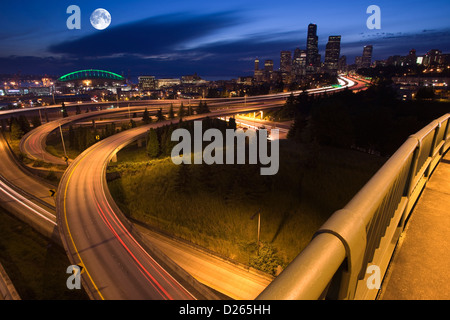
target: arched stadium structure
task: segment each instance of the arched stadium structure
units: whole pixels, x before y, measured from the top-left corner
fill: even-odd
[[[63,75],[57,79],[57,90],[63,93],[73,93],[83,91],[87,91],[95,89],[113,89],[114,92],[125,84],[126,80],[123,76],[109,71],[94,69],[86,69],[84,70],[80,70]]]

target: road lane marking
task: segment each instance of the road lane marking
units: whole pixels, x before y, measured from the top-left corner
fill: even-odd
[[[79,253],[74,241],[73,237],[72,237],[68,223],[67,216],[66,199],[67,195],[67,191],[71,177],[75,170],[81,162],[87,155],[98,147],[98,145],[84,155],[78,162],[71,171],[68,177],[67,182],[65,188],[63,200],[64,214],[65,221],[66,223],[66,227],[68,232],[77,256],[82,264],[85,265],[85,271],[98,294],[102,300],[106,300],[105,299],[98,288],[91,276],[88,270]]]

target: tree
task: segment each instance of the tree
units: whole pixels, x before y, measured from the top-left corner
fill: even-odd
[[[18,123],[23,133],[26,133],[30,131],[30,124],[28,120],[24,115],[20,115],[18,119]]]
[[[186,187],[188,184],[190,180],[190,174],[188,166],[183,162],[179,165],[178,165],[176,169],[177,169],[173,184],[173,188],[175,192],[178,192],[185,193],[189,191],[189,188]]]
[[[237,126],[236,125],[236,121],[234,117],[230,117],[229,120],[228,124],[228,128],[231,129],[236,130]]]
[[[165,117],[162,112],[162,108],[160,108],[157,112],[156,116],[157,118],[157,122],[165,120]]]
[[[143,114],[142,121],[146,124],[152,123],[151,122],[151,116],[150,118],[149,113],[146,107],[145,110]]]
[[[12,118],[10,127],[11,137],[12,140],[20,140],[24,134],[18,122],[15,118]]]
[[[115,134],[116,132],[116,127],[115,123],[110,123],[112,124],[107,124],[105,128],[105,137],[108,137]]]
[[[70,125],[69,128],[69,145],[71,148],[75,148],[75,133],[72,125]]]
[[[75,136],[76,146],[77,150],[81,152],[85,150],[86,148],[86,131],[84,127],[79,127],[76,129]]]
[[[156,129],[151,128],[148,133],[147,140],[147,153],[150,158],[155,158],[159,155],[160,151],[160,146],[157,134],[155,130]]]
[[[175,118],[173,108],[173,104],[171,104],[169,110],[168,117],[169,119],[173,119]]]
[[[426,87],[422,87],[417,91],[416,95],[416,99],[419,100],[427,100],[429,99],[434,100],[435,96],[434,90],[431,88]]]
[[[31,123],[33,127],[33,128],[37,128],[38,127],[42,124],[39,117],[36,116],[32,118]]]
[[[63,101],[61,107],[62,107],[61,111],[64,119],[65,116],[66,117],[68,117],[68,114],[67,109],[64,102]]]
[[[170,156],[172,151],[172,150],[177,143],[176,141],[172,141],[171,138],[172,134],[174,130],[175,126],[171,124],[167,127],[165,127],[163,133],[161,137],[161,153],[165,156]]]
[[[180,106],[178,114],[178,116],[180,119],[184,117],[185,116],[185,112],[183,103],[181,103]]]
[[[202,100],[197,108],[197,114],[200,114],[209,113],[210,111],[208,107],[206,102],[202,102]]]

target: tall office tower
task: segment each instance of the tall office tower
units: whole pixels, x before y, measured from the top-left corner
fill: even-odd
[[[291,51],[281,51],[280,56],[280,70],[281,76],[283,83],[287,84],[291,83],[293,78],[292,75],[292,55]]]
[[[364,47],[363,52],[361,64],[362,69],[363,68],[370,68],[372,61],[372,57],[373,47],[372,45],[368,45]]]
[[[340,54],[340,50],[341,36],[330,36],[328,42],[326,46],[325,59],[325,70],[326,72],[334,75],[337,74],[338,69],[338,65]]]
[[[263,81],[263,69],[262,71],[259,67],[259,62],[260,62],[258,58],[255,59],[254,80],[258,83],[259,83]]]
[[[267,72],[273,72],[273,67],[274,65],[273,60],[265,60],[264,66],[264,70]]]
[[[283,72],[287,73],[291,73],[292,69],[292,55],[291,51],[281,51],[280,58],[280,71]]]
[[[298,48],[297,47],[294,51],[294,53],[292,63],[292,75],[294,79],[298,77],[300,72],[300,52],[302,51]]]
[[[301,50],[297,47],[294,52],[294,55],[292,68],[292,72],[295,77],[301,77],[305,75],[306,73],[306,50]]]
[[[307,43],[307,51],[306,64],[307,62],[306,71],[307,74],[312,74],[317,72],[320,66],[320,57],[318,53],[318,47],[317,24],[309,24],[308,28]]]
[[[338,68],[339,72],[346,72],[347,70],[347,57],[344,55],[340,57],[338,63]]]
[[[362,68],[362,56],[356,56],[355,59],[355,65],[356,65],[358,69]]]
[[[273,67],[274,65],[273,60],[265,60],[264,67],[264,73],[265,81],[270,81],[273,71]]]

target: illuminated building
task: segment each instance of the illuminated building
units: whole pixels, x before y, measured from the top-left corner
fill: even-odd
[[[255,65],[254,69],[255,73],[257,71],[259,71],[259,62],[260,62],[258,58],[256,58],[255,61]]]
[[[306,59],[307,53],[306,55],[306,50],[301,50],[297,47],[294,52],[294,55],[292,68],[293,74],[296,78],[300,77],[305,76],[306,72]]]
[[[256,60],[255,58],[254,69],[254,79],[256,83],[259,83],[264,81],[263,77],[264,75],[262,70],[260,70],[259,65],[260,62],[258,58]]]
[[[423,61],[423,65],[427,67],[429,66],[441,64],[444,61],[440,61],[442,60],[442,53],[441,51],[436,49],[432,49],[424,56]]]
[[[291,73],[292,69],[292,55],[291,51],[281,51],[280,58],[280,71],[283,72],[287,73]]]
[[[340,57],[338,63],[338,68],[339,72],[346,72],[347,68],[347,57],[344,55]]]
[[[181,80],[177,78],[164,78],[162,79],[158,79],[157,82],[157,88],[169,87],[176,86],[181,84]]]
[[[264,73],[265,81],[270,81],[272,76],[273,70],[274,65],[273,60],[265,60],[264,67]]]
[[[325,59],[325,71],[328,73],[333,74],[337,74],[340,54],[340,50],[341,36],[330,36],[328,42],[326,46]]]
[[[138,83],[139,89],[143,91],[150,90],[155,90],[156,88],[156,80],[154,76],[139,76],[138,79]]]
[[[309,24],[308,29],[307,39],[306,60],[306,74],[312,74],[317,73],[320,66],[320,56],[318,52],[318,46],[317,25],[315,24]]]
[[[363,52],[361,63],[361,67],[364,68],[370,68],[372,61],[372,57],[373,47],[372,45],[368,45],[364,47]]]

